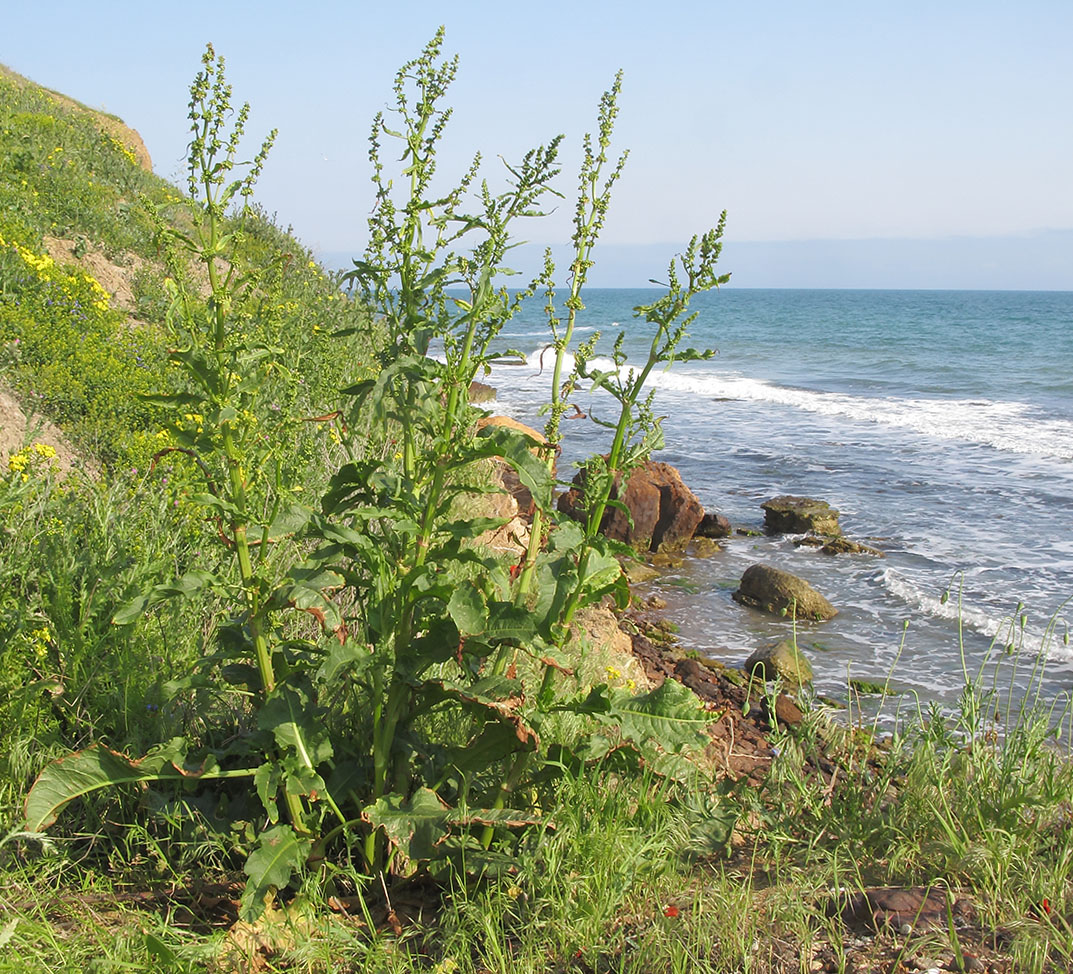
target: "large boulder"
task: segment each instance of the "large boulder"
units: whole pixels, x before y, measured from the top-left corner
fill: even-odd
[[[779,679],[785,684],[795,687],[799,687],[811,682],[813,678],[813,673],[810,663],[792,640],[783,640],[769,646],[761,647],[750,655],[743,668],[748,675],[757,677],[764,681]]]
[[[765,529],[770,533],[801,533],[812,532],[817,535],[838,536],[842,534],[838,519],[839,512],[823,501],[810,498],[787,495],[783,495],[765,502],[762,507],[765,512]]]
[[[826,620],[836,616],[837,610],[807,582],[789,573],[767,565],[755,564],[746,569],[739,586],[732,596],[738,603],[773,614],[789,616],[801,620]]]
[[[704,515],[704,510],[698,499],[683,482],[677,469],[667,463],[648,461],[629,473],[625,489],[621,490],[621,476],[616,477],[611,496],[611,500],[619,500],[629,512],[629,516],[617,506],[609,506],[602,519],[600,530],[606,537],[630,544],[639,550],[681,547],[691,538]],[[575,520],[584,521],[583,495],[587,474],[584,468],[574,479],[572,488],[559,498],[558,509]]]

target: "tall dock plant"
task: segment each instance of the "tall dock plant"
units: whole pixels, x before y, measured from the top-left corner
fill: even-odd
[[[241,733],[188,759],[188,743],[178,738],[138,762],[99,747],[77,753],[44,771],[27,799],[27,830],[40,831],[74,798],[114,783],[250,778],[268,818],[247,861],[243,916],[256,916],[269,894],[310,861],[346,882],[363,881],[344,864],[354,859],[367,880],[391,868],[477,866],[495,861],[494,838],[508,828],[542,826],[553,778],[614,753],[666,775],[683,773],[682,753],[704,744],[707,718],[692,693],[673,680],[645,694],[553,678],[574,672],[564,648],[578,609],[611,593],[628,595],[615,554],[597,533],[599,511],[611,501],[611,478],[593,478],[589,527],[552,523],[552,452],[569,391],[583,383],[610,390],[621,405],[609,470],[619,470],[653,443],[651,412],[638,398],[651,368],[672,361],[685,327],[679,320],[691,294],[713,284],[719,230],[688,250],[683,284],[671,266],[669,296],[640,311],[657,328],[648,364],[639,373],[603,374],[589,370],[592,347],[580,348],[568,379],[563,374],[586,272],[622,161],[604,175],[620,82],[601,101],[597,150],[586,140],[567,321],[554,335],[557,353],[548,454],[521,432],[492,425],[475,434],[477,412],[467,403],[470,384],[498,358],[492,343],[521,302],[542,287],[553,305],[552,266],[519,293],[507,291],[505,262],[518,221],[539,215],[557,170],[558,137],[508,167],[503,190],[478,181],[478,158],[449,190],[438,190],[437,153],[451,113],[440,106],[458,66],[441,58],[442,31],[396,77],[394,112],[375,120],[370,152],[376,196],[367,251],[348,277],[386,335],[375,377],[348,387],[349,460],[334,474],[315,514],[288,500],[288,485],[256,425],[265,373],[287,367],[282,350],[249,336],[245,295],[257,293],[257,271],[241,267],[226,208],[249,191],[267,152],[267,143],[242,179],[229,181],[247,112],[243,107],[229,136],[223,131],[231,94],[210,48],[191,92],[191,233],[167,236],[178,263],[193,256],[208,277],[210,297],[204,306],[177,282],[171,319],[188,391],[161,399],[176,416],[169,452],[190,458],[205,483],[197,498],[218,525],[222,568],[196,569],[137,598],[115,621],[127,625],[158,600],[210,590],[233,610],[216,647],[175,690],[223,687],[247,700]],[[484,469],[490,459],[513,465],[540,513],[520,567],[474,543],[503,518],[474,516],[464,497],[493,491]],[[385,144],[400,144],[402,172],[397,180],[387,173]],[[321,636],[296,630],[294,616],[303,610],[317,618]],[[384,430],[386,449],[367,450],[361,431]]]
[[[390,333],[379,377],[350,390],[356,399],[349,424],[388,423],[398,436],[396,457],[350,464],[339,472],[324,502],[323,532],[333,570],[346,576],[357,612],[351,624],[366,631],[368,650],[343,647],[334,654],[333,676],[347,672],[371,698],[372,803],[362,814],[372,827],[363,847],[369,869],[385,863],[380,829],[410,858],[415,848],[398,837],[427,829],[430,811],[439,808],[439,827],[484,823],[479,845],[489,848],[497,825],[532,822],[531,813],[505,807],[547,770],[548,737],[560,712],[583,714],[600,743],[587,739],[569,759],[607,752],[607,739],[596,728],[611,725],[632,746],[673,751],[694,742],[702,719],[691,696],[674,682],[646,697],[628,700],[607,688],[556,696],[553,674],[572,672],[564,648],[576,610],[612,591],[628,596],[620,565],[597,534],[566,524],[545,535],[551,514],[554,453],[570,389],[590,375],[562,376],[591,256],[625,157],[607,169],[620,80],[601,98],[596,146],[587,136],[575,217],[574,254],[565,324],[551,318],[556,355],[546,451],[538,460],[534,441],[512,430],[490,426],[474,439],[467,393],[473,378],[494,361],[490,344],[520,302],[542,286],[552,302],[554,267],[548,257],[543,275],[513,297],[501,284],[513,221],[539,214],[540,200],[550,189],[560,137],[528,153],[518,167],[508,167],[509,188],[497,196],[482,182],[476,214],[461,210],[467,190],[475,183],[479,159],[450,191],[431,194],[437,152],[451,113],[438,107],[455,73],[456,61],[440,61],[442,32],[396,77],[394,127],[378,115],[370,141],[377,204],[370,220],[370,246],[349,277]],[[473,472],[478,461],[495,456],[513,465],[537,504],[530,545],[518,572],[467,543],[500,521],[452,515],[454,497],[483,488]],[[710,269],[719,253],[712,236],[687,274],[687,284],[651,310],[661,328],[644,375],[631,385],[615,386],[624,407],[617,453],[635,429],[631,407],[655,362],[669,362],[685,328],[669,332],[693,293],[717,283]],[[384,137],[402,143],[400,183],[386,176],[381,144]],[[451,714],[449,739],[429,742],[422,728]]]
[[[121,783],[249,778],[264,804],[271,827],[262,831],[245,867],[250,879],[242,910],[257,914],[270,887],[282,885],[307,857],[326,811],[344,820],[318,772],[333,752],[315,705],[309,644],[282,638],[279,614],[293,607],[311,612],[329,629],[340,632],[339,614],[324,590],[342,579],[285,567],[294,554],[279,549],[302,526],[310,514],[292,501],[275,450],[260,426],[267,409],[261,390],[271,371],[284,368],[282,350],[253,338],[255,303],[245,299],[257,292],[260,271],[241,265],[241,235],[233,216],[244,211],[276,133],[270,134],[242,176],[236,176],[238,150],[250,109],[241,106],[228,132],[232,92],[224,73],[224,63],[209,45],[191,89],[188,170],[189,232],[158,223],[161,245],[169,266],[171,359],[185,378],[185,391],[151,398],[169,410],[171,423],[154,463],[166,456],[187,457],[202,488],[190,497],[217,526],[218,559],[136,597],[113,621],[130,626],[150,607],[166,599],[188,599],[211,593],[230,607],[233,618],[216,633],[216,647],[196,662],[194,672],[167,685],[172,696],[207,690],[248,700],[248,711],[237,739],[193,750],[193,742],[177,737],[137,762],[97,745],[47,768],[32,788],[26,804],[27,827],[33,832],[47,827],[67,802],[97,789]],[[207,298],[195,294],[189,281],[200,276],[207,282]]]
[[[512,610],[509,575],[501,565],[466,545],[499,520],[453,516],[454,499],[461,493],[486,489],[473,475],[476,462],[499,456],[513,463],[534,495],[549,503],[552,483],[547,471],[529,451],[532,442],[511,430],[493,428],[481,439],[472,437],[476,413],[468,404],[471,382],[495,360],[489,346],[533,287],[512,295],[502,281],[514,223],[542,214],[540,206],[559,170],[556,161],[561,136],[527,153],[518,166],[507,165],[507,189],[495,194],[486,180],[474,191],[480,207],[473,213],[464,208],[480,169],[479,156],[451,189],[432,194],[437,152],[451,113],[440,104],[457,72],[457,59],[441,60],[442,29],[420,55],[397,73],[391,125],[382,114],[375,119],[370,141],[376,202],[370,221],[370,245],[348,278],[388,330],[378,378],[348,389],[354,400],[350,427],[369,422],[389,426],[395,438],[395,456],[349,464],[339,471],[324,502],[326,540],[336,540],[340,520],[350,529],[341,547],[347,558],[346,573],[372,655],[347,661],[367,672],[366,688],[372,700],[372,808],[365,816],[375,825],[397,816],[413,794],[413,722],[453,702],[468,711],[477,737],[464,748],[442,747],[435,774],[441,780],[452,764],[483,771],[509,745],[535,747],[535,734],[520,723],[520,682],[501,676],[481,678],[482,662],[497,631],[489,626],[490,607]],[[385,173],[382,141],[401,142],[402,179],[397,183]],[[375,831],[370,831],[363,851],[370,867],[382,862]],[[496,623],[511,630],[517,643],[532,653],[517,617]],[[433,807],[432,791],[412,797]]]

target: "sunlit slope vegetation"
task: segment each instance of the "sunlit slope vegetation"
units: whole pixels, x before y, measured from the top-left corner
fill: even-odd
[[[145,465],[160,445],[157,408],[139,397],[169,388],[164,325],[170,302],[160,227],[189,228],[192,211],[182,192],[147,169],[148,157],[137,134],[115,119],[92,111],[4,70],[0,72],[0,373],[1,382],[13,389],[27,411],[52,420],[65,429],[88,458],[110,468]],[[361,322],[360,310],[341,296],[334,281],[316,265],[307,249],[256,208],[232,221],[239,234],[238,266],[262,270],[256,290],[245,292],[240,313],[253,340],[284,346],[295,369],[287,379],[265,377],[280,387],[271,400],[276,416],[323,413],[355,362],[335,344],[329,356],[329,333]],[[191,268],[193,294],[208,294]],[[266,415],[267,432],[279,424]],[[309,462],[308,443],[298,460]]]

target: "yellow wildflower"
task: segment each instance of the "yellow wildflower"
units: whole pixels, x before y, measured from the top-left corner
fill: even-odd
[[[47,653],[51,638],[51,634],[47,627],[34,629],[31,634],[33,641],[33,651],[36,658],[39,662],[43,660]]]

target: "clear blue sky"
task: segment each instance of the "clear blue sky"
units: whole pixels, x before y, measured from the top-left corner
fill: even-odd
[[[808,241],[843,241],[824,250],[827,286],[980,286],[980,239],[1007,240],[1010,270],[1003,271],[1001,245],[991,255],[996,287],[1073,287],[1073,4],[1066,0],[899,0],[738,3],[577,0],[364,3],[227,2],[135,3],[52,1],[47,22],[31,3],[5,4],[0,61],[34,80],[119,115],[142,134],[160,175],[179,177],[185,148],[187,89],[207,40],[226,56],[237,99],[252,102],[251,135],[277,126],[281,133],[260,185],[259,199],[309,245],[323,252],[360,251],[371,198],[365,147],[371,116],[388,102],[394,73],[444,22],[448,49],[461,55],[461,71],[450,101],[456,106],[442,169],[460,169],[474,149],[482,150],[494,177],[497,154],[516,159],[526,147],[564,131],[570,144],[561,189],[569,195],[581,135],[593,125],[596,102],[620,66],[626,72],[616,142],[632,152],[606,227],[605,283],[629,283],[630,255],[665,254],[730,211],[724,262],[740,286],[800,285],[793,272]],[[526,233],[537,244],[566,239],[571,207],[568,200],[556,216]],[[1035,261],[1017,247],[1051,254],[1051,276],[1041,283],[1026,275]],[[891,246],[910,264],[883,279]],[[909,239],[942,243],[922,250],[915,276]],[[635,283],[659,272],[665,257]]]

